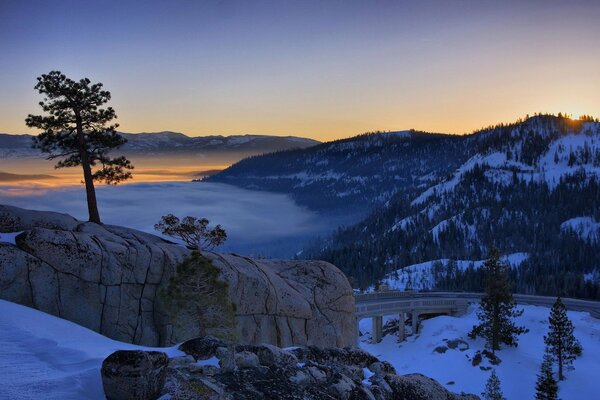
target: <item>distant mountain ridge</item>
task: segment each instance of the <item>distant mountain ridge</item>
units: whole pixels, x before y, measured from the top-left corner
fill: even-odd
[[[283,151],[244,159],[216,175],[209,177],[207,181],[227,183],[249,189],[288,193],[301,204],[318,211],[358,214],[365,214],[372,209],[383,204],[400,190],[417,191],[419,187],[426,186],[441,179],[448,170],[458,167],[470,155],[459,136],[413,131],[374,132],[321,144],[308,148]]]
[[[311,139],[292,136],[246,135],[221,136],[217,135],[192,137],[177,132],[163,131],[165,132],[139,133],[121,133],[128,141],[120,150],[126,153],[137,153],[156,154],[179,153],[216,152],[221,151],[263,153],[296,148],[303,148],[316,145],[321,142]],[[32,139],[35,135],[23,134],[19,135],[5,134],[0,134],[0,157],[10,158],[29,157],[37,157],[42,156],[39,150],[31,148]]]

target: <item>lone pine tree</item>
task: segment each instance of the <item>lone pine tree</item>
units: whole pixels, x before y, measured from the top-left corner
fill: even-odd
[[[512,297],[511,288],[508,278],[508,272],[509,266],[505,263],[500,261],[500,255],[497,249],[492,249],[489,257],[484,264],[483,269],[484,269],[486,286],[485,293],[480,302],[480,309],[477,314],[480,324],[473,327],[469,335],[472,338],[479,336],[484,338],[488,347],[494,352],[500,349],[500,344],[503,343],[509,346],[517,346],[518,342],[517,336],[528,331],[525,327],[517,327],[512,319],[523,314],[523,310],[516,310],[516,304]]]
[[[499,379],[496,374],[495,370],[492,370],[492,372],[486,383],[485,390],[482,394],[482,398],[485,400],[506,400],[502,392],[501,388],[501,384]]]
[[[537,376],[535,400],[558,400],[558,385],[556,380],[554,377],[552,368],[553,364],[553,359],[547,348],[544,355],[542,364],[541,365],[540,374]]]
[[[172,214],[162,216],[160,221],[153,226],[163,234],[181,239],[189,249],[204,251],[209,251],[222,244],[226,241],[227,237],[226,231],[222,228],[220,224],[212,228],[209,228],[209,220],[205,218],[198,218],[190,216],[186,216],[181,219]]]
[[[109,158],[108,152],[126,143],[126,139],[116,133],[117,124],[108,124],[117,117],[113,107],[99,108],[110,100],[111,93],[102,89],[102,83],[91,84],[91,80],[84,78],[77,82],[68,78],[59,71],[52,71],[37,78],[36,90],[45,97],[39,104],[47,115],[35,115],[29,114],[25,121],[27,126],[44,130],[34,140],[34,146],[49,154],[48,159],[61,159],[54,168],[82,166],[88,206],[89,222],[101,223],[95,194],[94,181],[116,184],[131,177],[131,172],[127,171],[133,169],[131,162],[124,157]],[[92,167],[100,166],[93,172]]]
[[[549,320],[549,333],[544,337],[544,341],[548,348],[553,360],[557,363],[558,367],[559,380],[564,380],[564,368],[572,365],[574,359],[582,353],[582,347],[578,340],[574,337],[574,327],[567,315],[566,309],[559,296],[551,309]]]

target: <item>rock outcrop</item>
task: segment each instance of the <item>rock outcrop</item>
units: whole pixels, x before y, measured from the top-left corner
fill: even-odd
[[[225,368],[227,360],[231,358],[225,343],[214,339],[205,337],[192,340],[179,347],[188,355],[170,359],[167,371],[166,383],[162,391],[163,398],[182,399],[246,399],[321,400],[325,399],[360,400],[477,400],[478,396],[452,393],[436,381],[421,374],[397,375],[392,365],[356,348],[335,348],[299,347],[289,350],[270,345],[240,345],[235,347],[235,368]]]
[[[169,313],[163,305],[160,294],[180,262],[190,255],[189,249],[150,234],[122,227],[81,222],[65,214],[35,211],[0,205],[0,232],[23,232],[16,237],[15,244],[0,243],[0,298],[26,305],[77,323],[116,340],[151,346],[174,344],[199,335],[195,321]],[[345,276],[334,265],[318,261],[257,260],[233,254],[203,253],[221,272],[219,278],[228,283],[228,299],[234,306],[239,340],[246,344],[269,343],[285,347],[295,345],[344,346],[353,345],[355,332],[354,303],[351,288]]]
[[[156,351],[120,350],[113,353],[103,361],[101,371],[104,394],[108,400],[153,400],[159,397],[164,386],[167,374],[168,358],[165,353]]]

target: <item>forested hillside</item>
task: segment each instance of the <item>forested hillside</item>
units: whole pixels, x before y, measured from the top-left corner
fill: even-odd
[[[418,195],[408,191],[400,191],[383,207],[378,208],[362,222],[337,232],[333,237],[305,252],[303,256],[324,259],[338,265],[351,277],[355,286],[365,288],[387,276],[388,281],[399,277],[414,264],[441,259],[427,272],[431,277],[429,289],[477,290],[481,288],[481,275],[475,263],[457,263],[450,260],[482,260],[493,245],[506,254],[523,254],[521,262],[512,268],[518,292],[600,298],[600,123],[587,119],[576,121],[563,117],[537,116],[514,124],[497,126],[461,138],[464,148],[473,148],[475,153],[457,169],[449,167],[448,172],[455,170],[445,180],[420,191]]]
[[[472,150],[466,147],[464,137],[412,131],[395,132],[373,132],[351,138],[321,144],[310,148],[284,151],[245,159],[207,180],[213,182],[227,183],[249,189],[288,193],[299,203],[317,211],[364,215],[377,206],[382,205],[399,191],[415,193],[437,182],[460,165],[469,157]]]

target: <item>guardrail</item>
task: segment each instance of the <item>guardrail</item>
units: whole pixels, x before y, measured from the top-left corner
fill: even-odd
[[[377,310],[384,311],[386,307],[385,303],[394,302],[394,300],[399,300],[410,301],[422,298],[438,298],[452,300],[461,300],[459,299],[478,301],[485,293],[459,292],[425,292],[397,291],[389,290],[389,291],[355,294],[355,301],[357,313],[363,314],[368,310],[363,308],[378,304]],[[563,302],[568,310],[589,312],[591,316],[600,319],[600,301],[586,300],[567,298],[561,298]],[[550,307],[554,304],[556,297],[515,294],[513,296],[517,303]],[[388,308],[394,308],[390,304]],[[377,311],[374,307],[372,311]]]

